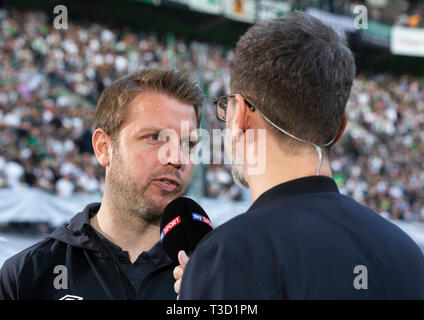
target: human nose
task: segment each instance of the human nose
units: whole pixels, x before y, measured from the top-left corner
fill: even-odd
[[[181,167],[183,165],[189,164],[190,162],[190,152],[189,148],[184,141],[182,141],[179,139],[174,139],[174,140],[171,144],[171,149],[168,155],[167,160],[167,164],[171,164],[175,166]]]

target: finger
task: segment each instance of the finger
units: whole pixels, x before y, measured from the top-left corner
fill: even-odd
[[[180,265],[179,265],[175,267],[173,271],[173,276],[175,280],[177,280],[181,279],[181,278],[183,274],[183,267]]]
[[[175,281],[174,285],[174,289],[175,293],[179,294],[180,293],[181,281],[182,280],[178,280],[176,281]]]
[[[178,293],[176,300],[180,300],[180,295]]]
[[[189,258],[185,252],[184,250],[180,250],[178,254],[178,259],[180,264],[184,269],[187,264],[189,260]]]

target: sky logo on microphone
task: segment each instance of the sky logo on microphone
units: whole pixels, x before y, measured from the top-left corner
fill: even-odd
[[[213,227],[209,219],[201,215],[196,213],[192,213],[192,217],[194,221],[195,220],[206,223],[207,224],[212,228],[213,228]]]
[[[203,222],[202,219],[202,215],[196,213],[192,213],[192,216],[193,220],[197,220],[198,221]]]

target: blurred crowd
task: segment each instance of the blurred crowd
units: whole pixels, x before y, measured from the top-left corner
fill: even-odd
[[[206,93],[209,105],[213,96],[223,94],[228,86],[232,56],[222,47],[193,42],[188,43],[177,39],[171,34],[162,36],[133,30],[129,27],[117,27],[85,22],[69,23],[68,30],[56,30],[43,12],[7,12],[3,10],[0,14],[0,117],[0,187],[19,189],[27,186],[38,187],[50,192],[65,196],[80,192],[102,192],[104,185],[104,170],[98,164],[91,147],[91,136],[95,105],[103,89],[114,80],[143,67],[171,67],[187,71]],[[233,198],[239,197],[230,184],[222,182],[227,187],[205,188],[210,196],[219,197],[221,192],[233,190],[225,193]],[[213,108],[205,108],[205,128],[218,128]],[[225,174],[231,180],[229,166],[223,166],[212,176],[218,176],[220,182]]]
[[[61,196],[67,196],[77,193],[102,193],[104,186],[104,169],[98,164],[91,147],[91,136],[95,104],[102,91],[110,82],[139,68],[159,66],[186,70],[206,94],[202,127],[209,129],[224,127],[216,118],[211,98],[228,92],[233,50],[218,45],[183,41],[171,34],[161,35],[104,24],[69,21],[68,30],[56,30],[46,15],[40,12],[0,11],[0,188],[19,188],[36,187]],[[334,149],[331,165],[340,190],[386,216],[393,218],[424,221],[424,196],[421,190],[424,185],[424,82],[408,76],[397,78],[387,75],[359,75],[355,81],[348,106],[350,122],[341,142]],[[205,192],[208,197],[238,200],[243,199],[241,189],[234,184],[228,165],[210,164],[205,167]]]
[[[290,0],[293,8],[305,9],[309,7],[314,7],[340,15],[351,16],[356,16],[357,14],[354,10],[355,6],[364,5],[367,7],[368,19],[374,21],[389,25],[397,25],[415,28],[419,27],[424,28],[424,2],[421,0],[359,0]]]
[[[342,191],[384,215],[395,219],[416,220],[424,221],[424,196],[423,192],[424,182],[424,78],[419,79],[407,76],[397,77],[386,75],[361,75],[356,78],[347,107],[349,114],[349,125],[341,143],[334,149],[331,166]]]

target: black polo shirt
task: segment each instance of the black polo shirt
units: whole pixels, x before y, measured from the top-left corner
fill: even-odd
[[[294,180],[278,185],[263,193],[252,205],[249,210],[217,228],[203,239],[192,254],[183,276],[180,298],[185,299],[424,299],[424,257],[417,245],[399,228],[370,209],[339,193],[337,186],[333,179],[322,176],[312,176]]]
[[[117,245],[105,237],[90,225],[101,242],[108,247],[110,253],[113,254],[116,259],[114,259],[123,273],[127,276],[136,292],[137,292],[144,279],[155,270],[160,263],[169,263],[169,259],[166,254],[160,242],[153,246],[149,251],[145,251],[140,254],[134,263],[131,262],[128,251],[124,251]]]

